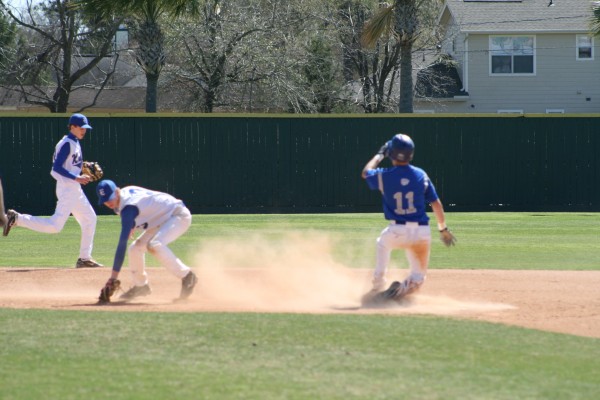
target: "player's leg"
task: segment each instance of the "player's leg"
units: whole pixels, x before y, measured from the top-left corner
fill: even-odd
[[[414,242],[407,247],[405,252],[409,265],[409,275],[402,283],[395,297],[397,299],[401,298],[417,291],[423,284],[425,280],[429,263],[431,242],[431,236],[429,227],[425,226],[420,226],[414,237]]]
[[[179,237],[188,230],[192,220],[192,216],[188,209],[184,207],[180,207],[172,216],[171,218],[164,223],[156,234],[148,244],[149,251],[158,259],[160,263],[174,275],[182,280],[180,299],[186,299],[191,295],[198,281],[196,276],[191,269],[187,266],[178,258],[174,254],[167,245]]]
[[[162,265],[174,275],[181,279],[187,276],[190,272],[190,268],[183,263],[169,248],[167,245],[175,240],[185,233],[191,225],[192,217],[188,209],[182,206],[163,224],[149,242],[147,247],[151,254],[157,258]]]
[[[66,195],[62,192],[61,194],[57,188],[57,194],[58,198],[56,208],[53,215],[49,218],[17,213],[15,222],[15,226],[23,227],[35,231],[43,233],[59,233],[63,228],[72,211],[75,200],[73,196]]]
[[[391,254],[394,249],[403,248],[406,244],[406,230],[405,226],[397,225],[388,225],[381,233],[376,242],[376,266],[373,275],[373,290],[377,291],[383,289],[386,285],[386,276],[391,258]]]
[[[128,254],[129,268],[131,272],[132,280],[134,286],[143,286],[148,285],[148,277],[145,268],[145,256],[148,249],[148,244],[159,228],[152,228],[147,230],[146,230],[137,238],[131,244],[128,249]]]
[[[148,282],[148,278],[145,269],[145,254],[147,251],[147,243],[156,232],[157,228],[145,230],[129,247],[128,250],[128,257],[133,286],[126,292],[121,295],[120,299],[127,301],[131,300],[137,297],[149,295],[152,291]]]
[[[96,267],[101,265],[94,261],[92,257],[93,243],[97,221],[96,213],[82,190],[80,190],[79,198],[74,205],[71,212],[81,228],[81,236],[78,266]]]

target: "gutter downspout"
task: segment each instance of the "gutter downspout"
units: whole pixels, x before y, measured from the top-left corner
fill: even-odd
[[[464,43],[464,66],[463,70],[464,74],[463,79],[463,86],[462,90],[465,92],[468,92],[469,83],[469,67],[468,69],[469,63],[469,55],[468,42],[469,34],[467,33],[465,34]]]

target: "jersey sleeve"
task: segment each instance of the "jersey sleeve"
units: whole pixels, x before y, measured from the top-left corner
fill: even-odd
[[[70,153],[70,144],[66,141],[57,153],[55,158],[53,164],[52,170],[60,175],[73,180],[78,177],[64,168],[63,166],[66,160]]]
[[[435,201],[439,198],[434,186],[427,175],[425,177],[425,199],[427,203],[430,203]]]
[[[371,190],[378,190],[382,191],[381,173],[384,171],[381,167],[376,169],[368,170],[366,172],[366,177],[365,179],[368,185]]]
[[[124,207],[120,214],[121,218],[121,231],[117,248],[113,264],[113,271],[119,272],[121,270],[124,260],[127,248],[127,242],[132,229],[135,227],[135,219],[139,213],[138,208],[132,205]]]

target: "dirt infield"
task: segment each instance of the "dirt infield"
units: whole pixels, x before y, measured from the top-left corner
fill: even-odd
[[[444,315],[452,317],[479,320],[576,335],[600,338],[600,298],[597,291],[600,286],[600,271],[511,271],[489,270],[430,270],[427,280],[421,291],[407,305],[384,309],[358,309],[359,299],[368,287],[370,270],[339,268],[210,268],[195,269],[200,282],[191,298],[184,302],[174,302],[180,291],[180,281],[161,268],[150,268],[148,272],[153,293],[128,304],[118,302],[105,306],[96,306],[97,294],[111,272],[108,268],[94,269],[32,269],[0,268],[0,308],[31,308],[96,311],[169,312],[263,312],[387,314],[393,316],[412,314]],[[124,288],[129,287],[129,272],[125,269],[121,275]],[[404,271],[392,271],[391,279],[399,279]]]

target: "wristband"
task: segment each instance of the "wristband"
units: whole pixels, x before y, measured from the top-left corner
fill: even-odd
[[[447,229],[447,227],[445,223],[439,223],[437,224],[438,226],[438,230],[441,232]]]

